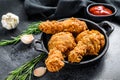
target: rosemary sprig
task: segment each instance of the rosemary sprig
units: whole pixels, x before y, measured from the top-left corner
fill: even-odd
[[[40,22],[35,22],[37,23],[31,23],[33,24],[29,25],[27,30],[23,31],[22,35],[23,34],[37,34],[41,32],[39,28],[38,27],[40,24]]]
[[[13,71],[10,72],[9,75],[5,80],[27,80],[25,79],[31,80],[31,76],[33,69],[38,62],[43,59],[46,55],[45,53],[41,53],[41,54],[32,60],[24,64],[18,68]]]
[[[0,46],[4,46],[9,44],[13,44],[14,42],[14,44],[19,42],[20,40],[20,36],[16,36],[18,37],[14,37],[10,40],[4,40],[0,41]]]
[[[20,36],[24,34],[37,34],[41,32],[38,27],[40,23],[41,22],[35,22],[37,23],[30,24],[28,27],[28,29],[24,30],[21,34],[16,37],[14,37],[10,40],[1,40],[0,42],[0,46],[3,46],[11,44],[15,44],[19,42],[20,40]]]

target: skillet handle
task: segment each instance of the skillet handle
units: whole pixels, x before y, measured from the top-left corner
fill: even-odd
[[[113,31],[114,29],[113,24],[107,21],[104,21],[98,24],[105,30],[107,35],[109,36]]]
[[[43,41],[41,40],[34,40],[34,49],[37,51],[48,53],[43,44]]]

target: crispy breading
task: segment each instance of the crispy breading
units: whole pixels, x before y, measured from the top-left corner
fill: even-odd
[[[75,62],[80,62],[85,54],[87,49],[87,46],[81,41],[79,41],[75,48],[71,51],[70,52],[68,56],[68,61],[72,63]]]
[[[40,23],[39,28],[41,30],[47,34],[53,34],[64,31],[65,32],[78,33],[79,33],[87,29],[87,26],[85,22],[83,21],[81,21],[76,18],[72,18],[74,17],[70,18],[69,18],[63,21],[54,21],[56,20],[52,21],[48,21],[50,20]]]
[[[62,51],[60,51],[55,48],[53,50],[52,48],[49,52],[48,57],[45,61],[46,66],[49,71],[52,72],[56,72],[60,70],[64,65],[63,59],[64,60],[62,53],[60,52]]]
[[[63,31],[64,28],[62,23],[54,20],[52,21],[47,20],[47,21],[40,23],[39,28],[39,29],[47,34],[53,34]]]
[[[81,21],[76,18],[72,18],[74,17],[70,18],[69,18],[63,21],[62,24],[63,22],[63,27],[64,27],[63,31],[74,33],[79,33],[86,30],[87,28],[87,24],[83,21]]]
[[[92,34],[100,41],[100,45],[102,49],[103,48],[105,44],[105,40],[104,35],[99,32],[100,31],[95,30],[91,30],[91,34]]]
[[[72,50],[76,45],[74,38],[72,34],[73,33],[67,32],[59,32],[61,33],[57,33],[52,36],[48,43],[48,48],[49,50],[55,48],[63,53],[68,50]]]
[[[68,55],[68,61],[72,63],[75,62],[80,62],[82,60],[83,56],[90,55],[98,55],[98,54],[100,50],[101,49],[102,49],[105,44],[105,40],[104,35],[99,32],[100,31],[94,30],[90,30],[92,31],[87,30],[85,31],[84,31],[81,33],[76,37],[77,45],[71,52],[70,50],[70,53]]]
[[[89,56],[92,52],[92,55],[96,55],[96,53],[93,53],[95,50],[94,46],[90,38],[88,37],[84,37],[80,40],[87,46],[87,52],[84,54],[88,55],[89,53]]]
[[[84,37],[89,34],[89,30],[86,30],[77,35],[76,40],[76,42],[78,42]]]
[[[99,49],[100,51],[101,47],[102,49],[105,44],[105,40],[104,35],[99,32],[100,31],[94,30],[90,30],[92,31],[86,30],[88,31],[84,31],[77,36],[76,39],[77,42],[81,41],[85,44],[86,44],[88,48],[87,49],[87,55],[98,55]]]
[[[48,43],[49,54],[48,57],[45,62],[47,68],[50,72],[54,72],[59,71],[64,65],[64,61],[63,63],[64,57],[67,55],[65,53],[66,51],[74,49],[74,48],[76,45],[74,38],[72,34],[73,33],[67,32],[59,32],[61,33],[57,33],[53,35],[50,39]]]

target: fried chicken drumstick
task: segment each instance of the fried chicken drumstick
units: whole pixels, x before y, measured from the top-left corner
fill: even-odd
[[[77,43],[78,42],[81,41],[85,44],[87,45],[87,55],[98,55],[99,50],[103,48],[105,44],[105,40],[104,35],[99,32],[100,31],[94,30],[90,30],[92,31],[87,30],[79,34],[76,38]]]
[[[47,34],[54,34],[60,32],[66,32],[77,33],[77,34],[87,29],[87,26],[85,22],[83,21],[81,21],[76,18],[72,18],[74,17],[70,18],[69,18],[63,21],[54,21],[56,20],[52,21],[48,21],[50,20],[41,23],[39,26],[39,29],[46,33]]]
[[[82,60],[83,56],[88,55],[98,55],[98,53],[100,50],[101,49],[104,47],[105,43],[105,38],[104,37],[99,31],[95,30],[90,30],[92,31],[87,30],[85,31],[84,31],[78,35],[76,39],[77,43],[76,47],[71,51],[70,52],[68,56],[68,61],[72,63],[75,62],[80,62]]]
[[[65,53],[67,50],[71,50],[74,49],[74,48],[76,45],[74,38],[72,34],[73,33],[67,32],[59,32],[61,33],[57,33],[52,36],[48,43],[49,54],[48,57],[45,62],[47,69],[51,72],[56,72],[60,70],[64,65],[64,62],[63,62]]]
[[[45,61],[46,66],[47,68],[50,72],[54,72],[59,71],[64,65],[63,59],[64,60],[62,53],[60,52],[62,51],[60,51],[55,48],[53,50],[52,48],[49,52],[48,57]]]

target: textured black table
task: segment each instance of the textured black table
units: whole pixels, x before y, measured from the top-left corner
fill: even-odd
[[[113,25],[115,28],[115,29],[109,37],[109,39],[110,43],[109,48],[106,54],[102,60],[98,63],[79,68],[80,67],[76,67],[72,69],[68,68],[63,68],[60,72],[56,73],[51,73],[47,72],[44,77],[33,79],[34,80],[120,80],[120,48],[120,42],[119,44],[120,36],[120,28],[118,23],[114,23]],[[12,45],[1,47],[0,48],[0,80],[4,80],[8,73],[21,65],[27,61],[31,60],[33,58],[39,54],[40,53],[34,50],[32,45],[25,45],[20,42],[16,45]],[[2,28],[0,22],[0,40],[3,39],[10,39],[11,36],[16,36],[22,32],[22,30],[26,29],[28,25],[29,24],[34,21],[29,20],[26,15],[23,4],[23,0],[0,0],[0,19],[2,15],[8,13],[6,12],[11,12],[19,16],[20,18],[20,23],[17,28],[17,29],[10,31],[8,31]],[[39,38],[39,35],[34,36],[37,38]]]

